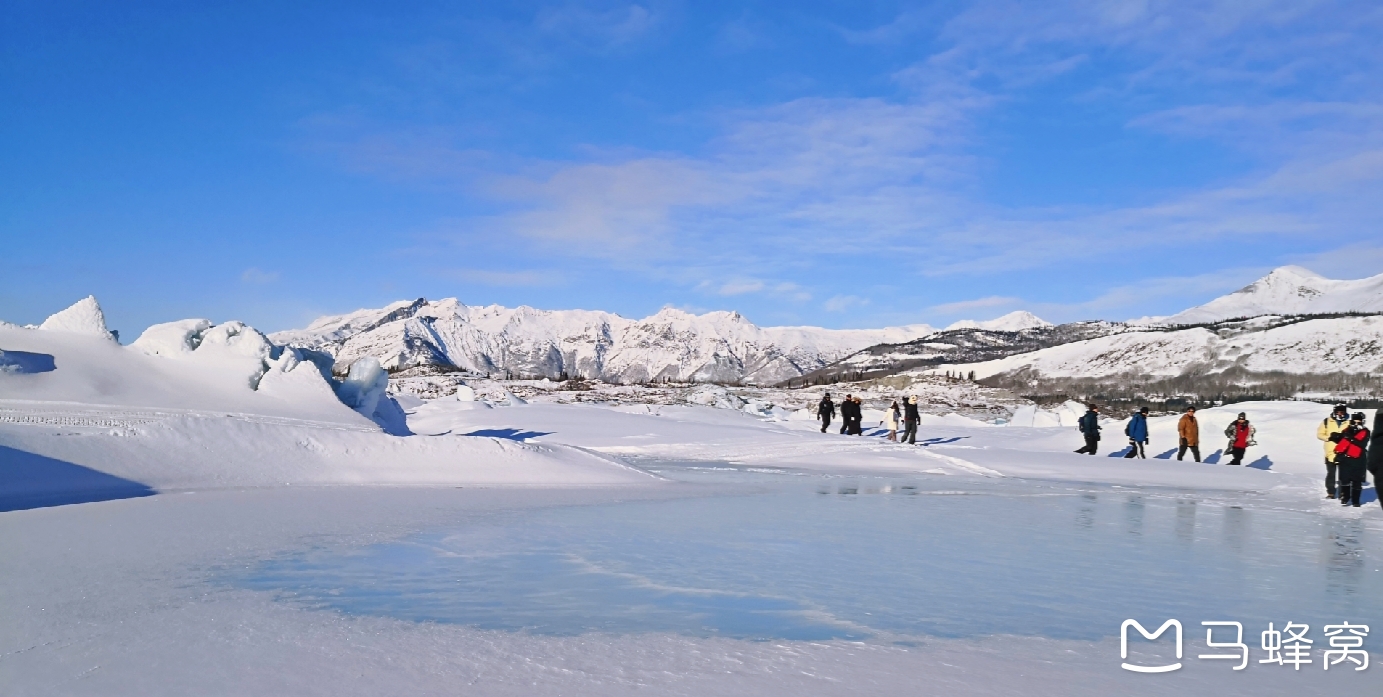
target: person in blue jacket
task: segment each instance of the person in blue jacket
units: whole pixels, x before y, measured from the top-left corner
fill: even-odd
[[[1149,439],[1147,416],[1149,412],[1148,407],[1144,407],[1134,414],[1126,427],[1125,431],[1130,440],[1130,449],[1125,458],[1146,458],[1145,447]]]

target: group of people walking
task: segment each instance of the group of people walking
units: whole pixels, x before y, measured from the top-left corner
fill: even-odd
[[[1317,438],[1323,442],[1326,471],[1325,486],[1328,499],[1338,499],[1342,505],[1358,507],[1368,473],[1372,473],[1376,481],[1383,476],[1383,442],[1371,445],[1372,433],[1366,423],[1366,415],[1362,412],[1350,413],[1347,405],[1339,403],[1317,428]],[[1244,411],[1223,430],[1227,441],[1224,451],[1230,458],[1226,465],[1242,465],[1247,449],[1256,445],[1256,427],[1251,424]],[[1189,450],[1196,462],[1201,462],[1200,443],[1200,429],[1195,407],[1188,407],[1177,423],[1178,443],[1176,460],[1181,461]],[[1124,429],[1130,445],[1123,458],[1146,458],[1146,447],[1149,441],[1148,408],[1144,407],[1131,416]],[[1090,404],[1086,413],[1079,420],[1078,427],[1086,443],[1074,452],[1095,455],[1102,437],[1098,405]],[[1375,418],[1375,429],[1383,423],[1383,409]]]
[[[902,406],[895,400],[886,412],[883,424],[888,427],[888,440],[897,442],[900,423],[904,428],[903,440],[911,444],[915,444],[920,415],[917,396],[913,395],[905,399]],[[863,406],[861,398],[848,393],[838,406],[843,423],[840,429],[840,434],[855,435],[862,435]],[[821,432],[826,433],[837,410],[837,406],[831,399],[830,393],[826,393],[818,404],[816,413],[821,422]]]
[[[842,421],[839,433],[849,435],[862,435],[862,399],[848,394],[840,403],[839,410]],[[828,392],[817,406],[817,414],[822,423],[821,432],[825,434],[836,411],[836,405],[831,400]]]
[[[1257,444],[1255,438],[1257,428],[1249,422],[1246,413],[1240,412],[1235,420],[1224,430],[1224,435],[1228,440],[1224,452],[1232,458],[1225,465],[1241,465],[1248,448]],[[1200,427],[1196,415],[1196,408],[1192,406],[1187,408],[1177,424],[1178,436],[1177,460],[1182,461],[1189,450],[1195,462],[1201,462],[1200,443]],[[1146,447],[1150,440],[1148,420],[1149,408],[1143,407],[1132,415],[1124,430],[1130,444],[1123,458],[1146,458]],[[1078,428],[1085,438],[1085,445],[1074,452],[1092,455],[1097,454],[1102,428],[1099,422],[1099,406],[1090,403],[1087,413],[1078,420]]]

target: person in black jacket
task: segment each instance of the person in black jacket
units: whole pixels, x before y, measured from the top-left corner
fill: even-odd
[[[840,415],[842,422],[839,433],[843,435],[847,433],[850,425],[853,402],[852,395],[848,394],[841,402],[839,406]]]
[[[825,393],[817,408],[817,415],[820,419],[822,423],[821,432],[825,433],[835,413],[835,406],[831,399],[829,393]]]
[[[863,436],[862,424],[863,412],[862,397],[854,397],[852,413],[853,417],[850,432],[852,435]]]
[[[1375,489],[1377,493],[1380,479],[1383,479],[1383,445],[1378,438],[1374,438],[1370,444],[1368,456],[1368,470],[1374,475]],[[1378,409],[1375,415],[1373,433],[1378,433],[1383,430],[1383,409]],[[1383,496],[1379,496],[1378,500],[1383,506]]]
[[[910,444],[915,444],[920,416],[918,405],[918,399],[916,395],[909,396],[904,405],[904,416],[905,432],[902,439]]]
[[[1336,451],[1339,479],[1339,497],[1342,505],[1360,506],[1360,497],[1366,477],[1366,457],[1371,433],[1365,424],[1365,415],[1361,412],[1356,412],[1353,416],[1348,426],[1341,432],[1333,436],[1337,443]]]
[[[1100,436],[1100,428],[1098,417],[1098,406],[1092,403],[1088,405],[1088,411],[1079,420],[1078,427],[1085,440],[1085,445],[1074,452],[1078,453],[1093,455],[1097,452]]]

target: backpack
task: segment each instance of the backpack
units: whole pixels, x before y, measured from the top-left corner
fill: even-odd
[[[1334,450],[1337,455],[1342,455],[1352,459],[1361,457],[1365,451],[1361,443],[1366,442],[1369,436],[1369,432],[1367,428],[1360,428],[1348,433],[1348,437],[1344,437],[1340,439]]]

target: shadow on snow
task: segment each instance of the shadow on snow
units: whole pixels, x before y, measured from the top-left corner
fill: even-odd
[[[0,445],[0,512],[148,496],[158,493],[147,485],[97,471],[87,467]]]
[[[549,435],[553,432],[543,432],[509,428],[503,428],[501,429],[483,429],[464,434],[465,436],[488,437],[507,439],[517,441],[522,441],[543,436]]]

